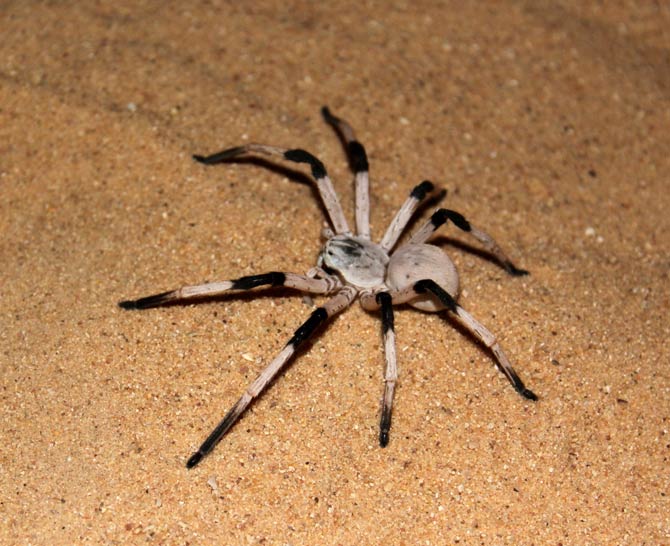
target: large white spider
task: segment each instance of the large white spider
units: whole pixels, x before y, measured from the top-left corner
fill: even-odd
[[[194,159],[208,166],[250,153],[274,156],[293,162],[308,164],[334,231],[324,230],[326,241],[319,255],[317,266],[304,275],[281,272],[273,272],[181,288],[135,300],[123,301],[118,304],[125,309],[144,309],[171,303],[217,296],[233,291],[247,291],[260,286],[280,286],[311,294],[334,294],[299,327],[285,346],[250,385],[198,449],[187,461],[186,466],[192,468],[213,449],[251,403],[280,371],[302,343],[312,335],[322,323],[347,307],[358,297],[364,310],[380,310],[386,364],[381,412],[379,442],[381,447],[388,445],[394,393],[397,377],[393,306],[405,303],[424,311],[434,312],[446,309],[458,318],[465,328],[491,350],[500,369],[519,393],[527,399],[537,400],[536,395],[526,387],[514,370],[494,335],[456,302],[459,291],[459,278],[454,264],[442,249],[425,243],[435,231],[449,220],[457,227],[477,239],[512,276],[527,275],[527,271],[515,267],[499,246],[489,235],[473,226],[458,212],[441,208],[404,244],[396,248],[397,241],[419,205],[435,187],[427,180],[414,187],[378,244],[370,238],[368,161],[365,150],[347,122],[334,116],[325,106],[322,113],[326,121],[336,129],[346,145],[350,163],[355,174],[355,202],[356,236],[351,232],[323,163],[307,151],[300,149],[287,149],[258,144],[247,144],[207,156],[194,155]]]

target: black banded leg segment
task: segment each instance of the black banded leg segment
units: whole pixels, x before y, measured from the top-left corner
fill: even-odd
[[[352,127],[345,121],[331,113],[328,107],[324,106],[321,112],[326,122],[330,124],[340,135],[346,146],[350,166],[355,175],[355,206],[356,228],[358,235],[369,239],[370,235],[369,217],[370,213],[369,186],[369,165],[365,148],[357,139]]]
[[[375,299],[381,310],[382,332],[386,364],[384,380],[384,391],[382,401],[380,422],[379,443],[381,447],[387,447],[389,440],[389,434],[391,425],[393,401],[396,383],[398,374],[397,369],[397,360],[395,340],[393,304],[391,295],[387,292],[381,292],[376,295]]]
[[[508,273],[514,276],[528,275],[528,271],[516,267],[493,238],[485,232],[475,227],[461,214],[455,211],[443,208],[436,211],[431,217],[426,224],[413,235],[410,240],[410,244],[418,244],[423,243],[438,229],[450,220],[456,227],[472,236],[482,244],[486,250],[493,254],[498,261]]]
[[[413,188],[407,199],[400,208],[391,222],[380,243],[381,248],[389,252],[395,245],[419,205],[434,189],[432,182],[425,180]]]
[[[204,456],[210,453],[228,431],[234,425],[250,404],[266,387],[276,376],[297,350],[326,320],[347,307],[356,295],[356,290],[345,287],[322,307],[317,308],[303,324],[296,330],[291,338],[282,350],[267,366],[258,376],[205,440],[196,452],[191,455],[186,464],[187,468],[192,468],[198,464]]]
[[[191,468],[198,464],[202,458],[210,452],[218,443],[238,419],[253,399],[255,390],[260,391],[272,378],[280,368],[295,352],[301,343],[309,337],[328,316],[324,308],[317,308],[296,332],[270,366],[279,360],[269,371],[273,373],[271,377],[267,370],[271,367],[266,368],[247,391],[229,411],[192,456],[188,460],[186,464],[187,468]]]
[[[317,294],[327,294],[339,286],[339,281],[334,277],[321,278],[317,279],[302,275],[277,271],[247,276],[236,279],[183,287],[173,290],[133,300],[127,300],[119,302],[119,306],[124,309],[146,309],[172,303],[207,297],[219,296],[231,291],[248,291],[261,286],[281,286],[298,290],[302,292]]]
[[[460,320],[463,325],[486,346],[490,349],[495,357],[500,369],[505,375],[518,393],[527,399],[535,401],[537,397],[530,389],[526,388],[523,382],[513,368],[506,355],[498,343],[494,335],[456,302],[453,297],[449,294],[434,281],[430,279],[425,279],[419,281],[414,284],[414,291],[418,294],[422,294],[428,291],[432,293],[437,297],[447,310],[455,314]]]
[[[298,163],[307,163],[310,167],[313,178],[318,179],[328,175],[323,163],[317,158],[307,151],[300,149],[284,149],[272,146],[252,143],[246,145],[229,148],[213,154],[205,156],[196,154],[192,156],[194,160],[207,165],[211,165],[227,161],[241,155],[255,152],[263,155],[278,156],[286,160]]]
[[[247,146],[239,146],[226,149],[216,153],[204,156],[204,155],[195,154],[192,156],[194,160],[206,165],[212,165],[226,161],[251,151]]]
[[[250,153],[256,153],[269,156],[275,156],[290,162],[308,164],[320,195],[334,229],[338,234],[350,232],[348,225],[337,196],[323,163],[312,154],[302,149],[285,149],[272,146],[254,143],[230,148],[208,156],[198,155],[192,155],[195,160],[206,165],[210,165],[226,161],[233,158]]]

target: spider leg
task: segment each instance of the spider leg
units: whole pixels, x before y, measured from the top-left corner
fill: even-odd
[[[297,330],[282,350],[267,366],[247,388],[245,392],[214,429],[198,449],[188,460],[186,464],[187,468],[192,468],[198,464],[204,456],[211,452],[222,438],[240,417],[250,404],[265,388],[281,370],[286,363],[295,353],[299,346],[313,334],[321,324],[334,315],[348,307],[357,295],[357,291],[351,287],[345,286],[332,298],[321,307],[317,308],[310,316]]]
[[[325,167],[321,161],[310,153],[301,149],[285,149],[267,145],[250,143],[245,145],[232,148],[207,156],[197,155],[192,156],[195,160],[204,164],[210,165],[225,161],[241,155],[252,153],[270,156],[277,156],[285,160],[297,163],[307,163],[311,167],[311,172],[322,200],[332,224],[338,234],[351,233],[339,201]]]
[[[515,276],[527,275],[528,271],[516,267],[493,238],[485,232],[477,228],[471,224],[459,213],[452,210],[441,208],[435,212],[427,222],[417,232],[413,234],[408,244],[419,244],[423,243],[438,229],[449,220],[459,229],[469,234],[479,241],[484,247],[488,251],[495,256],[495,257],[508,273]]]
[[[517,392],[525,398],[535,401],[537,397],[531,390],[526,387],[513,368],[508,358],[492,333],[459,305],[452,296],[443,289],[434,281],[430,279],[423,279],[402,290],[394,290],[387,292],[391,297],[393,305],[397,305],[408,302],[420,295],[429,291],[437,297],[447,310],[455,315],[466,328],[470,332],[482,342],[486,347],[490,349],[498,364],[500,369],[510,382]],[[368,310],[374,310],[380,307],[382,303],[370,294],[363,294],[360,300],[363,307]]]
[[[127,300],[119,302],[120,307],[126,309],[145,309],[155,307],[174,302],[217,296],[233,291],[247,291],[260,286],[281,286],[312,294],[325,294],[330,293],[341,286],[340,280],[333,276],[317,278],[290,273],[278,272],[271,272],[262,274],[247,276],[236,279],[190,286],[186,286],[173,290],[133,300]]]
[[[379,442],[381,447],[387,447],[389,440],[389,433],[391,424],[393,400],[398,374],[394,324],[393,303],[391,295],[387,292],[378,292],[375,297],[376,303],[381,307],[382,329],[386,365],[384,379],[384,392],[382,400],[380,423]]]
[[[369,187],[369,166],[366,151],[362,144],[358,141],[352,128],[347,122],[332,114],[328,107],[324,106],[321,111],[325,121],[335,128],[345,142],[351,167],[355,174],[355,217],[357,234],[370,240],[370,227],[369,222],[370,210]]]
[[[501,370],[519,394],[528,399],[535,401],[537,397],[530,389],[526,388],[523,382],[513,368],[508,358],[492,333],[459,305],[452,296],[443,289],[434,281],[430,279],[424,279],[413,284],[413,292],[420,294],[430,291],[438,298],[448,311],[456,315],[462,324],[487,347],[491,350],[498,363]]]
[[[419,205],[434,188],[434,186],[431,182],[426,180],[413,188],[407,199],[400,208],[390,224],[380,243],[381,248],[388,252],[392,249]]]

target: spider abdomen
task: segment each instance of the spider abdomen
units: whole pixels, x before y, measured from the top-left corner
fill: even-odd
[[[386,285],[393,290],[401,290],[411,287],[419,280],[432,279],[450,295],[456,300],[459,292],[459,280],[458,273],[451,259],[440,248],[427,244],[411,244],[400,248],[392,254],[387,268]],[[444,305],[431,294],[427,293],[407,303],[423,311],[434,312],[444,309]]]

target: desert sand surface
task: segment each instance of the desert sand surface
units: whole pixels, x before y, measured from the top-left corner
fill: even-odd
[[[665,2],[500,1],[466,2],[418,0],[414,2],[45,2],[5,2],[0,11],[0,204],[2,291],[0,330],[0,544],[497,545],[670,544],[670,398],[668,280],[670,269],[670,9]],[[395,318],[400,373],[388,448],[377,445],[384,362],[378,315],[355,304],[320,331],[200,465],[188,471],[184,462],[323,297],[311,301],[287,290],[260,290],[257,295],[137,311],[122,310],[116,303],[192,284],[270,271],[305,272],[315,265],[322,241],[323,207],[303,175],[309,170],[244,161],[207,167],[190,157],[250,142],[309,149],[326,164],[349,221],[353,220],[353,178],[341,142],[319,113],[323,104],[351,123],[370,156],[372,235],[378,239],[413,187],[426,178],[448,191],[444,201],[422,208],[411,228],[416,230],[438,205],[456,210],[493,236],[528,277],[512,277],[452,225],[432,240],[452,257],[461,273],[461,305],[495,333],[522,379],[540,398],[534,403],[520,397],[496,368],[489,352],[444,316],[398,307]]]

